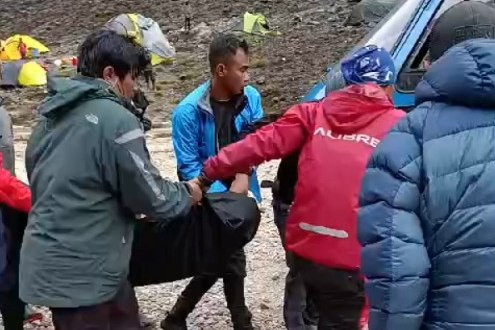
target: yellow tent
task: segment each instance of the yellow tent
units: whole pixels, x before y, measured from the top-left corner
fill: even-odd
[[[267,35],[272,36],[276,36],[282,34],[279,32],[270,30],[266,18],[263,14],[252,14],[246,11],[244,15],[243,26],[243,32],[250,34],[255,34],[265,36]]]
[[[18,82],[19,86],[28,87],[47,85],[47,74],[45,70],[37,62],[31,61],[24,64],[23,65],[19,72],[18,78]]]
[[[18,47],[20,41],[22,38],[22,42],[25,43],[28,49],[38,49],[39,54],[49,52],[49,49],[44,45],[35,39],[29,36],[25,35],[14,35],[1,43],[0,54],[0,59],[7,61],[15,61],[21,59],[21,56]]]
[[[134,35],[133,36],[137,42],[141,45],[144,45],[144,39],[141,35],[141,34],[135,32],[140,30],[139,22],[140,18],[137,14],[128,14],[128,15],[132,22],[135,29],[134,31]],[[151,55],[151,64],[154,66],[162,63],[168,60],[166,57],[161,57],[158,55],[152,52]]]
[[[147,49],[151,54],[151,59],[152,65],[156,65],[166,61],[172,61],[175,55],[175,49],[169,42],[161,30],[159,25],[153,20],[138,14],[122,14],[106,23],[106,27],[118,33],[131,38],[138,44]]]

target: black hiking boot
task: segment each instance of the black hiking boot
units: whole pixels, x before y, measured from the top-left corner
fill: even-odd
[[[194,308],[195,304],[191,302],[181,294],[172,309],[168,314],[166,318],[162,321],[160,325],[163,330],[187,330],[187,324],[186,320],[188,315],[191,313]]]
[[[231,311],[231,317],[233,325],[233,329],[236,330],[254,330],[252,323],[252,315],[250,311],[249,311],[246,306],[244,310]]]
[[[175,304],[164,320],[160,324],[162,330],[187,330],[187,324],[186,320],[188,316],[193,310],[195,306],[200,299],[204,293],[204,290],[200,290],[201,288],[198,284],[202,281],[193,279],[183,292],[178,298]]]
[[[162,321],[160,325],[161,329],[166,330],[187,330],[187,323],[185,318],[179,318],[175,316],[171,313],[169,313],[166,318]]]
[[[252,315],[245,303],[244,286],[244,277],[239,275],[239,273],[235,273],[231,275],[223,277],[224,286],[224,290],[227,306],[230,312],[234,330],[253,330],[252,321]],[[245,269],[245,259],[241,258],[242,259],[233,259],[234,266],[236,264]]]
[[[186,320],[188,315],[192,312],[196,305],[204,294],[214,285],[217,279],[215,277],[201,276],[195,276],[189,283],[177,300],[174,306],[165,319],[160,324],[161,328],[165,330],[187,330],[187,324]]]

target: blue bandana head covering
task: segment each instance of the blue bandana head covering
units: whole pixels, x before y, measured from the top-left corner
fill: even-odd
[[[347,85],[368,83],[371,82],[375,83],[381,86],[388,86],[394,84],[396,75],[394,62],[391,56],[384,48],[378,47],[375,45],[369,45],[359,49],[343,62],[341,66],[342,74]]]

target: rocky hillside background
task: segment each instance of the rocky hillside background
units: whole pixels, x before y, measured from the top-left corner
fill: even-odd
[[[64,0],[2,0],[0,15],[0,39],[15,33],[30,34],[45,43],[53,51],[49,56],[54,58],[76,54],[78,45],[89,32],[101,26],[111,18],[121,13],[138,12],[155,19],[161,26],[177,50],[177,57],[172,65],[158,67],[158,91],[149,94],[152,104],[150,112],[157,127],[165,124],[175,104],[198,84],[208,78],[207,48],[213,33],[228,30],[247,11],[264,13],[268,18],[270,25],[283,33],[278,37],[252,41],[252,83],[258,87],[263,95],[266,112],[279,112],[300,99],[321,76],[325,68],[349,49],[365,32],[364,28],[344,26],[351,7],[347,0],[242,0],[238,1],[224,0],[193,0],[194,16],[192,34],[182,32],[183,22],[181,0]],[[8,109],[12,112],[16,124],[26,125],[32,120],[35,106],[43,96],[45,89],[27,89],[8,92],[0,91],[0,96],[8,96]]]

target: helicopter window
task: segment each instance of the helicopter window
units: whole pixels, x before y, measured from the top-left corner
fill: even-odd
[[[446,0],[436,14],[434,18],[426,29],[421,38],[412,51],[398,75],[396,86],[397,90],[404,93],[413,93],[417,85],[421,80],[426,72],[425,61],[428,55],[429,41],[429,34],[432,26],[438,17],[442,15],[445,11],[463,0]],[[479,0],[494,6],[494,0]]]
[[[417,85],[421,80],[426,71],[425,64],[428,54],[429,42],[429,38],[427,38],[423,41],[418,43],[415,50],[412,53],[399,73],[396,85],[397,90],[406,93],[413,93]]]

